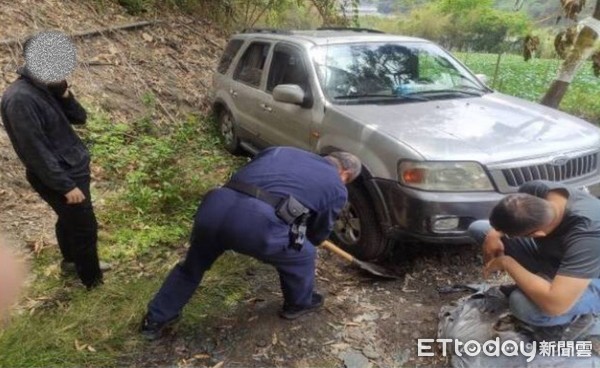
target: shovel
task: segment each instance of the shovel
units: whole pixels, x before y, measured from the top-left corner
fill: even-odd
[[[386,278],[394,279],[398,279],[400,277],[393,274],[384,268],[375,264],[370,263],[358,260],[355,257],[341,249],[329,241],[325,240],[327,241],[322,242],[321,246],[334,253],[340,256],[352,264],[357,266],[362,269],[374,275]]]

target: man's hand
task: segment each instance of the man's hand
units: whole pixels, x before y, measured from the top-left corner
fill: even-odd
[[[47,84],[47,87],[51,94],[57,97],[61,97],[64,98],[68,97],[69,90],[68,89],[68,84],[66,80],[63,80],[63,81],[51,83]]]
[[[483,256],[484,264],[488,264],[491,260],[497,257],[504,255],[504,245],[501,240],[501,233],[493,229],[489,231],[483,244]]]
[[[77,187],[65,194],[65,196],[67,200],[67,204],[78,204],[83,202],[86,198],[82,191],[78,188]]]
[[[485,265],[484,268],[483,272],[484,274],[484,278],[488,278],[491,274],[497,271],[505,271],[507,262],[512,258],[509,256],[502,255],[494,258]]]

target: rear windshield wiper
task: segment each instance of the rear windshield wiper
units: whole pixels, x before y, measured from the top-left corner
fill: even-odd
[[[401,94],[397,95],[381,94],[363,94],[359,95],[349,95],[335,96],[334,99],[338,100],[342,100],[346,99],[351,100],[355,100],[363,98],[369,99],[373,98],[374,99],[397,100],[401,100],[424,101],[429,101],[429,99],[425,97],[412,95],[413,94]]]

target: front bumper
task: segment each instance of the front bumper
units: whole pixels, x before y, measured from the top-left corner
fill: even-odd
[[[477,220],[488,219],[492,209],[505,195],[495,192],[473,192],[463,193],[441,192],[428,192],[412,189],[401,185],[395,181],[379,179],[374,179],[374,184],[378,185],[384,205],[380,207],[386,214],[380,214],[382,219],[386,219],[384,231],[387,236],[395,238],[408,236],[418,240],[433,243],[462,244],[470,242],[467,230],[470,224]],[[581,184],[594,196],[600,197],[600,183],[597,178],[595,182]],[[446,226],[442,229],[437,225],[446,220],[456,224],[456,227],[450,228]]]

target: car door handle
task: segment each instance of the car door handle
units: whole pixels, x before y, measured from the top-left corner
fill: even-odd
[[[260,107],[264,110],[268,112],[272,112],[272,108],[269,106],[263,103],[264,104],[260,104]]]
[[[234,98],[238,96],[238,92],[232,89],[230,89],[229,92]]]

